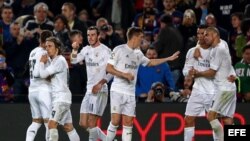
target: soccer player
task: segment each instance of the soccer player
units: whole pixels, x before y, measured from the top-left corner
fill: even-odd
[[[235,72],[231,63],[231,57],[229,51],[229,49],[226,42],[220,39],[220,35],[216,27],[208,27],[205,32],[205,43],[212,47],[212,49],[210,55],[210,66],[209,70],[204,71],[200,71],[194,70],[193,76],[198,77],[214,77],[215,90],[215,94],[213,102],[211,107],[209,110],[207,118],[209,121],[214,133],[216,140],[220,141],[224,141],[224,138],[223,127],[219,120],[217,119],[219,115],[222,116],[222,117],[224,124],[228,125],[233,124],[233,117],[235,112],[236,106],[236,87],[235,82],[229,81],[227,77],[232,75],[236,76]]]
[[[32,118],[32,123],[27,130],[26,137],[26,141],[33,141],[36,135],[39,128],[41,127],[42,123],[44,123],[46,130],[46,141],[48,141],[48,121],[51,110],[51,93],[50,95],[51,89],[50,84],[47,80],[40,77],[39,72],[39,67],[38,69],[40,59],[42,55],[47,54],[45,47],[46,38],[50,37],[52,36],[52,32],[47,30],[44,30],[40,35],[40,40],[39,38],[40,45],[31,51],[30,55],[29,56],[29,67],[30,77],[29,94],[28,96],[31,110]],[[49,63],[44,64],[47,66],[48,64]]]
[[[49,141],[58,141],[59,137],[57,128],[58,124],[59,124],[63,125],[64,129],[67,133],[70,140],[71,141],[80,141],[79,135],[77,133],[73,126],[72,122],[72,118],[70,109],[71,103],[71,98],[72,96],[68,86],[69,73],[68,70],[68,65],[65,59],[61,54],[61,50],[62,44],[58,39],[54,37],[51,37],[46,39],[46,49],[51,60],[51,62],[49,66],[45,68],[44,64],[48,61],[48,57],[47,55],[43,55],[40,60],[39,67],[39,73],[41,78],[45,78],[50,79],[51,83],[52,103],[52,110],[48,125],[49,129]]]
[[[194,83],[191,94],[186,106],[185,116],[184,141],[191,141],[194,136],[195,126],[195,121],[196,117],[203,116],[205,116],[205,111],[208,111],[212,103],[213,98],[215,91],[214,86],[213,79],[204,77],[197,77],[199,78],[195,78]],[[196,46],[190,49],[189,50],[186,56],[186,59],[183,71],[184,76],[190,76],[192,75],[188,72],[193,70],[193,68],[198,71],[204,71],[209,69],[210,67],[210,53],[211,49],[210,46],[205,43],[204,37],[204,33],[207,27],[207,26],[202,25],[198,27],[197,32],[197,36],[198,42]],[[199,59],[194,58],[194,53],[196,48],[199,48],[200,53],[202,57],[203,58],[197,58]]]
[[[89,133],[89,141],[96,141],[98,138],[102,140],[106,140],[106,136],[97,125],[98,119],[102,116],[104,111],[107,104],[108,96],[108,88],[106,83],[112,78],[112,75],[107,75],[106,70],[107,62],[112,51],[105,45],[100,43],[99,38],[100,33],[98,28],[94,26],[90,26],[87,31],[87,35],[89,44],[85,47],[77,54],[79,46],[76,41],[72,45],[73,48],[71,56],[71,63],[75,64],[83,60],[86,62],[87,74],[88,81],[87,82],[87,91],[83,99],[81,106],[80,115],[80,119],[79,123],[81,127],[86,128]]]
[[[141,29],[136,27],[132,27],[127,30],[127,35],[128,43],[115,47],[108,62],[106,71],[114,75],[114,79],[111,86],[110,96],[111,100],[111,121],[108,127],[107,137],[107,141],[112,141],[115,137],[118,126],[122,115],[123,121],[123,126],[122,141],[132,141],[132,132],[133,120],[135,116],[136,101],[135,98],[135,90],[136,78],[139,65],[141,64],[145,66],[155,66],[165,62],[174,60],[178,58],[179,52],[174,53],[172,56],[166,58],[158,59],[154,59],[150,60],[144,56],[142,52],[139,49],[143,37],[143,33]]]

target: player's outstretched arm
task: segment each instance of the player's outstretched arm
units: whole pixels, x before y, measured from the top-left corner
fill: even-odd
[[[178,58],[179,58],[180,51],[176,51],[178,52],[175,52],[172,56],[164,58],[158,59],[150,59],[150,63],[149,61],[148,66],[156,66],[160,64],[164,63],[168,61],[172,61]]]

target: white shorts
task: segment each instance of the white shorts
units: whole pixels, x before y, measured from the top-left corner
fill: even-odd
[[[34,119],[39,118],[48,119],[50,116],[51,111],[52,107],[51,100],[51,95],[49,91],[32,91],[34,92],[29,92],[28,98],[29,100],[31,110],[32,118]]]
[[[222,116],[230,117],[233,118],[235,112],[236,106],[236,91],[218,91],[214,97],[214,99],[212,103],[212,107],[209,109],[212,111],[214,111],[218,113]]]
[[[80,112],[81,113],[86,113],[95,115],[102,116],[106,107],[108,98],[108,93],[105,93],[101,92],[101,93],[94,94],[90,93],[86,93],[82,101]]]
[[[71,104],[60,102],[56,103],[54,103],[53,106],[51,114],[50,119],[51,120],[55,121],[62,125],[64,125],[66,123],[72,123],[72,117],[70,109]]]
[[[208,112],[208,111],[211,106],[213,100],[214,94],[210,94],[202,93],[195,89],[193,89],[190,97],[187,103],[186,108],[185,115],[192,116],[205,116],[206,112]]]
[[[134,117],[136,116],[135,111],[136,105],[136,101],[135,96],[128,95],[113,91],[112,90],[110,94],[111,98],[110,96],[111,108],[110,106],[111,110],[111,113],[114,113],[121,114],[129,116]]]

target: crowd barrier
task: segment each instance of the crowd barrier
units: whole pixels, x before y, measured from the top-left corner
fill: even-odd
[[[144,104],[137,104],[136,113],[137,117],[134,121],[133,130],[133,141],[182,141],[183,137],[184,119],[185,103],[166,103],[158,104],[146,103]],[[0,104],[0,141],[24,141],[25,139],[26,130],[31,122],[31,115],[30,111],[29,104]],[[196,134],[195,141],[212,141],[212,134],[210,126],[207,121],[205,117],[202,117],[197,119],[195,134]],[[238,103],[235,115],[235,124],[250,124],[250,109],[249,111],[250,104],[244,103]],[[73,104],[71,108],[73,119],[73,123],[76,129],[79,134],[82,141],[88,140],[88,134],[84,130],[80,128],[78,124],[79,118],[80,104]],[[106,128],[107,128],[110,121],[110,107],[108,104],[104,114],[104,115],[98,124],[102,130],[106,132]],[[44,141],[45,128],[42,126],[38,133],[35,141]],[[60,141],[67,141],[69,140],[63,129],[59,127]],[[120,141],[122,131],[120,126],[117,134],[117,140]]]

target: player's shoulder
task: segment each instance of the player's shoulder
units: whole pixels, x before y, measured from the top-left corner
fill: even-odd
[[[107,46],[103,44],[100,44],[102,50],[107,52],[111,52],[111,49]]]
[[[43,48],[39,47],[37,47],[33,49],[30,53],[30,57],[34,57],[35,55],[40,54],[46,53],[46,52]]]
[[[114,52],[117,51],[126,49],[126,44],[122,44],[117,46],[113,49]]]

